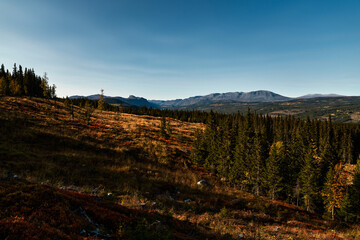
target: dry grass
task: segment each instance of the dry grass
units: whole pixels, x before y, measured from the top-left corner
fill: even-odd
[[[202,124],[182,122],[174,119],[167,119],[173,131],[169,138],[160,137],[160,118],[149,116],[141,116],[96,110],[88,125],[84,118],[84,110],[78,107],[74,108],[74,117],[71,116],[62,103],[40,99],[2,97],[0,101],[0,140],[0,174],[4,176],[9,171],[33,182],[43,182],[60,187],[71,187],[79,191],[105,197],[111,191],[113,201],[130,208],[142,208],[155,211],[163,215],[168,215],[182,221],[188,221],[205,233],[236,239],[240,235],[244,235],[246,239],[355,239],[359,234],[358,228],[351,227],[344,230],[335,230],[333,223],[324,221],[321,217],[309,214],[295,206],[261,197],[257,197],[229,186],[213,175],[190,164],[189,157],[194,131],[206,127]],[[210,182],[211,187],[201,187],[196,184],[199,179],[205,179]]]

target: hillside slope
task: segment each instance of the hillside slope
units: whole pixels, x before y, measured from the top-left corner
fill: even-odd
[[[170,137],[165,138],[160,135],[160,118],[119,113],[95,111],[87,125],[84,115],[84,109],[75,107],[72,115],[63,103],[51,100],[7,97],[1,97],[0,102],[0,189],[0,238],[17,239],[53,238],[90,239],[209,239],[356,239],[359,235],[359,231],[356,227],[323,220],[320,216],[310,214],[295,206],[261,197],[257,197],[229,186],[215,176],[192,165],[188,159],[195,130],[205,128],[202,124],[182,122],[172,119],[167,119],[171,129]],[[196,183],[204,178],[210,186],[201,186]],[[140,235],[136,228],[147,235]],[[59,218],[65,224],[58,225]]]

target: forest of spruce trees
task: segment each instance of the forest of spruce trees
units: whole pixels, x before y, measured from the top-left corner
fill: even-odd
[[[25,96],[45,98],[55,98],[56,96],[55,92],[56,88],[56,85],[49,86],[48,82],[48,78],[46,72],[43,77],[35,75],[34,69],[29,69],[27,68],[23,69],[21,65],[18,66],[14,63],[13,69],[11,73],[6,69],[3,63],[0,69],[0,94],[11,96]]]
[[[249,110],[247,114],[224,114],[209,112],[153,109],[144,107],[140,108],[124,108],[120,106],[115,106],[102,102],[100,107],[105,110],[118,111],[135,114],[170,117],[185,121],[206,123],[206,129],[202,131],[196,131],[191,156],[192,162],[226,179],[230,184],[260,196],[260,195],[302,206],[309,212],[323,213],[331,217],[353,222],[360,222],[360,129],[358,124],[348,124],[332,123],[330,116],[327,121],[312,119],[303,120],[293,117],[271,117],[253,113]],[[14,64],[12,74],[1,64],[0,75],[0,94],[12,96],[25,96],[47,98],[56,98],[55,85],[49,86],[46,74],[42,77],[36,75],[33,69],[22,69],[21,65]],[[64,102],[66,106],[72,109],[72,105],[88,108],[98,108],[99,102],[86,99],[71,99],[65,98]],[[356,168],[354,178],[349,180],[344,167],[355,164]]]
[[[349,221],[358,221],[360,216],[360,164],[358,160],[360,149],[360,130],[359,125],[332,123],[331,118],[326,121],[316,120],[302,120],[292,117],[277,117],[263,116],[249,111],[245,116],[240,114],[228,115],[219,117],[216,113],[210,112],[208,116],[207,126],[205,130],[196,132],[191,158],[193,162],[227,179],[231,184],[258,195],[266,196],[302,206],[309,212],[320,212]],[[350,185],[343,171],[346,165],[358,162],[353,185]]]

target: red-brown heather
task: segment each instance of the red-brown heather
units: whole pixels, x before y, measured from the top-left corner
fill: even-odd
[[[195,130],[206,128],[203,124],[184,122],[178,120],[167,118],[167,122],[171,127],[171,134],[165,138],[160,132],[161,118],[95,110],[88,123],[84,117],[84,109],[74,105],[74,111],[71,115],[62,101],[35,98],[1,97],[0,102],[0,235],[2,239],[241,239],[360,239],[360,230],[358,226],[324,219],[318,215],[309,213],[299,207],[287,203],[253,195],[231,186],[216,175],[191,164],[189,157]],[[350,184],[355,166],[348,165],[343,169]],[[196,183],[204,178],[210,186],[201,186]]]

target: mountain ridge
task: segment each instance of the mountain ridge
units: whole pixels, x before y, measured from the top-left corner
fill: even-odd
[[[158,108],[158,106],[157,106],[152,103],[151,103],[146,99],[142,97],[137,97],[133,95],[129,95],[128,99],[123,97],[117,96],[113,97],[109,96],[104,96],[105,101],[110,104],[116,104],[128,107],[144,107],[142,106],[149,107]],[[69,97],[69,99],[85,98],[96,101],[100,99],[100,94],[96,94],[92,95],[86,96],[81,96],[77,95]]]
[[[183,99],[169,100],[150,100],[150,102],[158,105],[162,108],[173,108],[189,106],[201,103],[212,102],[262,102],[285,101],[291,99],[289,98],[270,91],[262,90],[257,91],[247,92],[236,92],[216,93],[212,93],[207,95],[201,96],[196,96]]]
[[[212,93],[205,95],[199,95],[181,99],[167,100],[149,100],[145,98],[131,95],[127,98],[119,96],[105,96],[105,101],[110,104],[117,104],[129,107],[141,107],[169,109],[190,108],[194,106],[200,105],[242,103],[271,103],[305,99],[322,98],[326,98],[347,97],[347,96],[336,94],[309,94],[298,97],[289,97],[278,94],[271,91],[263,90],[256,90],[258,91],[242,92],[237,91],[233,92],[217,93]],[[100,99],[100,94],[93,94],[95,95],[83,96],[75,95],[70,97],[70,99],[83,98],[87,98],[95,101]]]

